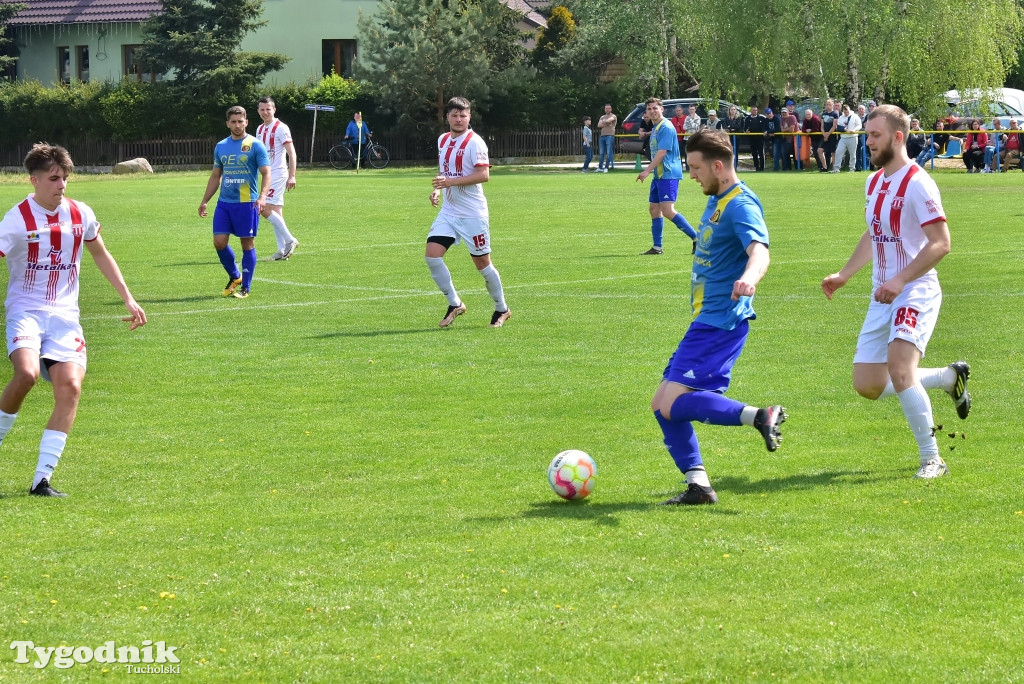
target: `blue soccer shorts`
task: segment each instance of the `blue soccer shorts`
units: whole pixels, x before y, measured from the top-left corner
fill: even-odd
[[[677,198],[679,179],[659,179],[652,180],[650,190],[649,199],[649,203],[675,202]]]
[[[717,392],[725,392],[730,384],[732,368],[742,351],[748,334],[748,320],[743,320],[731,331],[697,322],[692,323],[668,363],[662,379],[697,390]]]
[[[256,238],[258,231],[259,214],[254,203],[241,203],[217,202],[213,220],[213,235],[226,234],[234,235],[240,238]]]

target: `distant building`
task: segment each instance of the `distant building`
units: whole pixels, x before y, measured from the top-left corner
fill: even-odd
[[[145,81],[162,79],[162,74],[142,73],[135,53],[142,43],[141,24],[163,9],[160,1],[75,0],[21,0],[27,7],[8,21],[7,36],[14,41],[14,54],[19,58],[10,76],[22,80],[36,79],[48,85],[73,81],[116,81],[128,76]],[[267,84],[301,83],[334,72],[347,77],[352,75],[353,65],[358,55],[357,22],[360,12],[369,16],[376,12],[378,0],[265,0],[263,18],[269,23],[244,38],[242,50],[280,53],[292,58],[282,69],[267,76]],[[532,34],[547,24],[534,7],[539,1],[501,0],[524,15],[519,29]],[[0,0],[3,4],[13,4],[19,0]],[[524,46],[532,48],[533,42],[527,41]]]

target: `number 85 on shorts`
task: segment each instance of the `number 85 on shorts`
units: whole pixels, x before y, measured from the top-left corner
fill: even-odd
[[[941,291],[917,292],[912,290],[903,293],[891,304],[882,304],[872,300],[857,343],[857,349],[854,359],[854,363],[886,363],[888,356],[888,345],[895,339],[905,340],[915,345],[923,356],[937,320],[942,298]]]
[[[436,218],[427,237],[447,237],[454,238],[457,243],[464,240],[471,255],[476,256],[481,256],[491,253],[490,244],[489,221],[484,218],[467,218],[446,216],[442,211]]]

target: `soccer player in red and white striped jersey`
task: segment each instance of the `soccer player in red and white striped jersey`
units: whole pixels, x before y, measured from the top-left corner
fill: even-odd
[[[145,324],[146,316],[127,288],[118,266],[100,238],[100,226],[91,208],[64,195],[73,164],[66,149],[39,142],[29,152],[24,163],[35,191],[0,219],[0,256],[5,258],[10,276],[5,304],[7,348],[15,372],[0,396],[0,445],[8,434],[27,395],[40,377],[53,382],[55,405],[40,442],[40,454],[30,493],[42,496],[66,496],[49,485],[74,421],[86,367],[86,345],[79,319],[79,281],[82,247],[89,251],[98,268],[125,302],[129,315],[122,320],[128,321],[132,330]]]
[[[444,317],[439,323],[440,327],[447,327],[467,309],[454,288],[450,273],[443,259],[449,247],[465,240],[471,257],[496,305],[490,323],[490,327],[501,327],[510,316],[499,274],[490,259],[491,248],[488,205],[481,184],[488,181],[490,167],[487,147],[482,138],[470,129],[471,107],[469,101],[461,97],[453,97],[445,105],[450,132],[441,135],[438,141],[439,173],[432,181],[433,189],[430,198],[432,206],[442,205],[427,237],[425,259],[433,279],[448,301],[448,308]]]
[[[267,261],[287,260],[293,253],[299,242],[289,230],[283,216],[284,193],[296,187],[297,156],[289,127],[276,117],[276,104],[270,96],[264,96],[258,102],[258,113],[263,122],[257,129],[256,137],[266,146],[270,158],[271,176],[271,187],[261,215],[269,221],[274,229],[278,250]]]
[[[873,262],[872,297],[854,357],[853,383],[857,392],[869,400],[896,395],[919,447],[920,469],[915,477],[929,479],[946,474],[948,468],[939,454],[928,389],[942,389],[952,396],[959,418],[966,419],[972,402],[966,386],[970,373],[969,364],[960,360],[942,368],[918,368],[938,317],[942,295],[935,267],[950,250],[950,235],[937,186],[928,174],[909,157],[905,146],[911,119],[901,108],[883,104],[870,113],[865,127],[872,164],[880,169],[866,180],[866,221],[868,227],[843,269],[823,279],[822,289],[828,299],[868,262]]]

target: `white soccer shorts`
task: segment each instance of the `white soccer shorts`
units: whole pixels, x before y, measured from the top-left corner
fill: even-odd
[[[87,355],[83,331],[78,321],[70,320],[61,316],[42,311],[19,312],[8,316],[6,326],[8,355],[21,348],[34,349],[41,357],[59,362],[73,362],[86,369]],[[44,368],[43,378],[49,380]]]
[[[272,177],[271,184],[266,204],[271,205],[283,206],[288,174],[287,170],[283,170],[276,174],[272,173]]]
[[[942,299],[941,290],[936,287],[919,285],[904,290],[891,304],[883,304],[872,299],[863,326],[859,335],[853,363],[887,363],[889,343],[898,338],[913,343],[924,357],[927,345],[937,321]]]
[[[439,213],[432,225],[428,237],[447,237],[456,238],[455,245],[461,241],[465,241],[470,254],[474,256],[482,256],[490,253],[490,246],[489,223],[487,219],[481,218],[463,218],[446,216]]]

